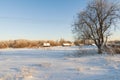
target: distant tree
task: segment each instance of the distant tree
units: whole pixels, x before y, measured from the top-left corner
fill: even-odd
[[[84,44],[84,40],[75,40],[74,43],[76,46],[80,46],[80,44]]]
[[[59,42],[59,43],[62,47],[63,43],[67,43],[72,44],[72,42],[64,39],[62,37]]]
[[[59,42],[60,45],[64,45],[62,44],[66,42],[65,39],[61,38]]]
[[[51,46],[59,46],[59,43],[57,41],[51,40],[46,41],[49,43],[50,43]]]
[[[21,39],[19,40],[15,40],[13,44],[13,48],[24,48],[28,47],[29,44],[27,40],[23,40]]]
[[[74,24],[73,32],[75,33],[79,40],[80,39],[82,38],[87,39],[92,39],[96,45],[98,49],[98,53],[102,53],[102,49],[106,43],[108,38],[111,34],[111,30],[109,30],[113,27],[115,27],[120,18],[120,5],[117,3],[106,0],[91,0],[87,5],[87,6],[84,10],[79,13],[77,19]]]
[[[9,40],[8,43],[9,48],[13,48],[14,40]]]
[[[0,48],[8,48],[8,43],[5,41],[1,41],[0,44]]]
[[[37,48],[41,46],[39,45],[41,45],[39,41],[29,41],[29,46],[27,47],[32,48]]]

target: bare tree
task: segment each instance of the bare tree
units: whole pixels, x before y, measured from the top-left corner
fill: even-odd
[[[120,17],[120,8],[118,3],[108,1],[109,0],[91,0],[88,4],[86,8],[78,14],[77,20],[75,21],[73,30],[75,34],[77,34],[76,36],[79,38],[85,38],[89,39],[88,38],[93,40],[96,45],[98,49],[98,53],[102,53],[102,49],[106,42],[111,33],[111,28],[116,26],[116,23],[119,21]]]

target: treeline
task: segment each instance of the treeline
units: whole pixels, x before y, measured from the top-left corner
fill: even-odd
[[[64,42],[65,43],[68,43],[73,44],[71,43],[73,42],[62,39],[58,40],[59,41],[50,40],[44,41],[46,40],[28,40],[21,39],[17,40],[13,40],[5,41],[0,41],[0,48],[36,48],[43,47],[43,44],[46,43],[50,43],[50,46],[62,46]]]

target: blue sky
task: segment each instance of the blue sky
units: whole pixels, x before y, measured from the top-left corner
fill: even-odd
[[[31,39],[33,40],[38,39],[42,40],[46,39],[53,40],[57,40],[61,38],[64,38],[68,40],[72,40],[73,38],[73,36],[71,30],[71,26],[74,20],[74,16],[85,6],[86,0],[0,0],[0,40],[20,39]]]
[[[57,40],[61,38],[63,38],[67,40],[72,40],[74,39],[73,36],[71,29],[72,29],[71,26],[73,24],[74,20],[74,15],[75,17],[77,13],[85,7],[88,0],[0,0],[0,40],[6,40],[17,39],[21,39],[42,40]]]

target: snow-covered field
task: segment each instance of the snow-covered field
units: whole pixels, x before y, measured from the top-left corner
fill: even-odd
[[[96,52],[96,51],[95,47],[94,47],[87,46],[79,48],[82,50],[81,53],[94,53],[94,55],[90,56],[84,56],[80,57],[76,50],[78,50],[78,47],[53,47],[49,48],[31,49],[6,49],[0,50],[0,80],[120,80],[120,55],[116,55],[112,56],[108,55],[98,55]],[[88,51],[83,51],[86,50]]]

